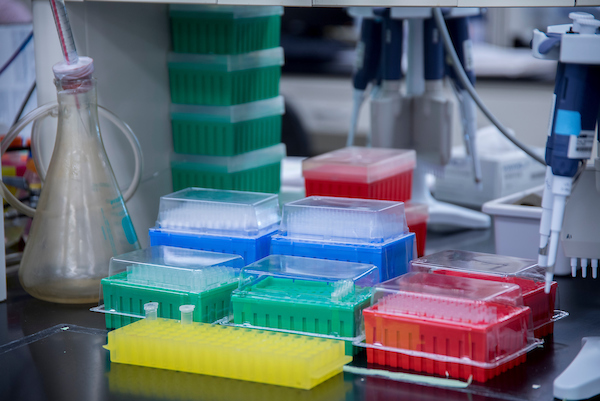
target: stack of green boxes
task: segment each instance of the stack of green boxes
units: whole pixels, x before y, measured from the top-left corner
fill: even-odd
[[[280,184],[280,163],[285,154],[285,147],[281,142],[281,126],[284,103],[279,93],[279,83],[283,61],[283,51],[279,44],[282,7],[264,6],[171,5],[170,13],[174,54],[170,54],[168,63],[172,105],[171,110],[173,141],[175,154],[171,163],[174,191],[194,186],[208,188],[278,193]]]

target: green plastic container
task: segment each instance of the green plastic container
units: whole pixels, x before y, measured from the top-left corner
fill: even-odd
[[[279,46],[280,40],[281,15],[283,14],[283,8],[278,6],[245,6],[203,5],[170,5],[170,12],[173,51],[180,53],[216,54],[240,54]]]
[[[295,280],[269,277],[242,293],[237,293],[232,296],[232,301],[235,323],[249,323],[255,326],[267,327],[329,335],[338,335],[342,337],[356,337],[355,321],[360,320],[361,310],[370,305],[371,289],[365,288],[358,290],[352,303],[341,305],[330,300],[334,287],[328,283]],[[291,297],[279,300],[264,298],[263,293],[283,292]]]
[[[223,156],[232,156],[275,145],[281,141],[281,126],[284,109],[283,97],[279,96],[271,99],[231,106],[215,106],[171,105],[171,114],[174,151],[178,153]]]
[[[240,281],[244,284],[233,292],[231,301],[234,324],[241,324],[325,335],[338,337],[353,338],[362,333],[362,310],[370,305],[372,289],[364,284],[374,284],[378,277],[378,269],[371,265],[296,257],[284,255],[272,255],[243,268]],[[346,340],[347,355],[353,354],[352,341]]]
[[[156,246],[111,258],[108,277],[101,280],[105,317],[107,329],[116,329],[141,319],[144,315],[144,304],[151,302],[159,302],[158,317],[180,319],[179,305],[195,305],[193,320],[197,322],[211,323],[228,315],[230,310],[230,294],[239,286],[239,272],[244,263],[241,256],[164,246]]]
[[[272,98],[279,95],[279,84],[283,62],[283,49],[279,47],[238,55],[199,55],[193,54],[171,53],[168,61],[171,98],[173,104],[188,104],[222,106],[234,105]]]
[[[279,144],[273,146],[234,156],[209,156],[174,154],[171,163],[173,190],[176,191],[190,187],[195,187],[234,190],[258,192],[278,193],[280,189],[280,168],[281,161],[285,155],[285,144]]]
[[[184,305],[195,305],[193,320],[198,322],[211,323],[226,316],[230,309],[230,299],[232,291],[238,287],[237,281],[200,293],[167,290],[155,287],[146,287],[126,284],[123,280],[125,273],[107,278],[102,280],[105,307],[110,309],[119,308],[122,312],[137,315],[144,315],[143,304],[150,302],[156,302],[160,304],[158,313],[159,317],[174,319],[179,319],[180,315],[179,306]],[[106,329],[116,329],[141,319],[133,316],[105,313]]]

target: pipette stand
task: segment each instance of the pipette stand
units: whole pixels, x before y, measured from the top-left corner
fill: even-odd
[[[414,170],[412,200],[414,202],[427,204],[429,212],[428,229],[435,231],[446,231],[450,229],[462,228],[467,229],[482,229],[489,228],[491,224],[491,219],[489,215],[473,210],[437,200],[432,196],[426,183],[427,175],[427,171],[419,166],[419,162],[417,162],[417,168]]]
[[[427,204],[429,208],[428,228],[438,231],[460,228],[481,229],[490,227],[492,221],[488,215],[477,211],[435,200],[431,194],[426,182],[427,174],[431,167],[441,169],[450,159],[443,156],[446,150],[449,154],[449,147],[452,133],[447,128],[451,123],[450,104],[439,100],[439,110],[444,112],[439,120],[450,120],[443,124],[434,124],[439,128],[437,134],[441,136],[447,136],[448,149],[440,145],[438,162],[430,156],[431,148],[425,149],[421,148],[431,144],[431,140],[435,134],[418,127],[421,120],[426,126],[431,119],[423,119],[426,110],[415,110],[416,105],[427,106],[432,102],[414,101],[423,99],[426,88],[424,72],[424,20],[432,17],[431,8],[424,7],[420,8],[392,8],[391,18],[406,19],[408,24],[408,47],[406,52],[408,65],[406,77],[406,95],[403,99],[401,113],[390,113],[388,105],[375,102],[371,104],[372,121],[386,115],[378,107],[385,107],[389,118],[397,120],[400,115],[405,116],[409,114],[409,129],[405,129],[405,122],[402,130],[395,130],[396,135],[413,136],[407,140],[387,138],[391,130],[379,131],[378,128],[389,124],[372,124],[372,134],[374,147],[380,145],[394,146],[410,142],[412,147],[417,151],[418,158],[417,167],[414,172],[413,183],[412,201]],[[462,15],[475,15],[479,13],[478,9],[457,10]],[[415,136],[427,131],[428,140],[420,140]],[[426,160],[419,157],[421,153],[426,154]],[[443,144],[443,140],[438,139],[439,143]],[[410,107],[406,106],[410,102]],[[406,113],[407,108],[410,112]]]

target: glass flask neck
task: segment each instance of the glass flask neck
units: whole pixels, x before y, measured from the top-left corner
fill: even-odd
[[[59,106],[59,127],[58,132],[60,137],[61,133],[67,131],[73,132],[77,132],[83,135],[91,135],[100,138],[100,133],[98,121],[98,115],[96,85],[96,80],[92,78],[77,80],[68,80],[66,79],[54,81],[57,89],[57,95]]]

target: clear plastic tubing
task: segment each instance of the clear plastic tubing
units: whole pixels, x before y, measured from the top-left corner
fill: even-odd
[[[65,4],[63,0],[50,0],[50,2],[56,25],[62,51],[64,56],[65,62],[69,65],[77,64],[79,58],[76,49],[69,20],[67,14]]]

